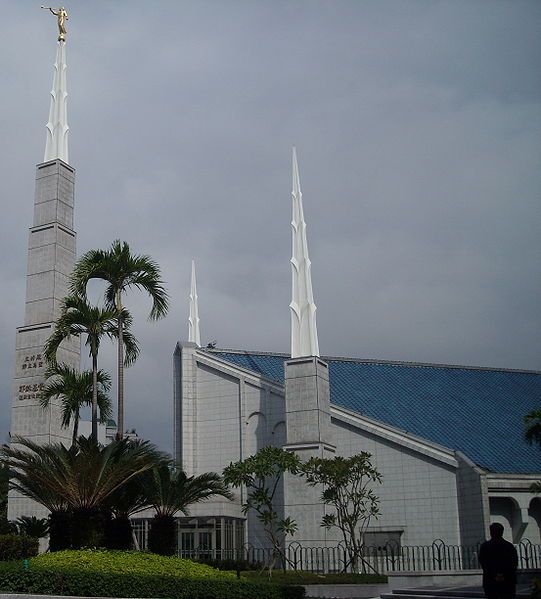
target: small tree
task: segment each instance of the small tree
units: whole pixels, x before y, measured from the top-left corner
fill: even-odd
[[[280,518],[274,506],[274,499],[280,481],[285,473],[298,474],[301,464],[299,458],[294,454],[277,447],[268,446],[262,449],[254,455],[235,463],[231,463],[224,471],[224,482],[234,487],[246,486],[247,498],[242,505],[243,514],[253,510],[257,515],[258,520],[263,524],[264,531],[273,549],[273,558],[269,565],[269,576],[279,556],[285,561],[283,543],[285,534],[293,535],[297,529],[296,523],[290,518]]]
[[[354,572],[358,572],[361,564],[371,567],[362,557],[363,536],[372,517],[378,518],[379,512],[379,499],[372,488],[375,483],[382,483],[381,475],[371,463],[371,454],[366,451],[348,458],[339,456],[332,459],[327,459],[314,457],[304,464],[302,469],[310,486],[323,485],[324,489],[321,496],[321,501],[334,509],[334,513],[323,515],[321,525],[327,529],[338,528],[342,535],[348,556],[348,562],[345,566],[351,565]]]

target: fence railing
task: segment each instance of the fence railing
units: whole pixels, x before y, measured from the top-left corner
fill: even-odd
[[[447,545],[441,540],[436,540],[431,545],[421,546],[401,546],[396,543],[390,542],[382,546],[364,546],[358,568],[362,572],[388,573],[406,571],[465,571],[479,568],[478,558],[479,544],[471,546]],[[264,566],[274,563],[276,568],[294,569],[321,573],[338,572],[349,572],[353,569],[346,550],[343,545],[329,547],[323,546],[306,547],[294,542],[286,546],[282,556],[278,556],[270,548],[258,548],[248,545],[236,550],[197,549],[177,552],[181,557],[203,560],[222,560],[243,561],[251,564]],[[541,569],[541,544],[533,544],[527,539],[516,545],[519,561],[519,569]]]

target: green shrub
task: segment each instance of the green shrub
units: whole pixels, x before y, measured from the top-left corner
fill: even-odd
[[[103,573],[126,573],[171,576],[193,578],[213,578],[230,579],[235,578],[235,573],[219,571],[205,564],[195,562],[177,557],[162,556],[146,552],[132,551],[76,550],[67,550],[59,552],[42,554],[29,560],[31,569],[66,571],[74,570],[79,571]]]
[[[10,534],[0,535],[0,561],[17,560],[37,555],[38,553],[39,540],[33,537]]]
[[[235,571],[259,571],[264,568],[264,564],[261,562],[252,562],[241,559],[233,560],[235,559],[215,559],[204,557],[200,557],[194,561],[206,564],[219,570]]]
[[[23,570],[21,562],[0,564],[0,592],[38,594],[105,597],[132,597],[136,595],[143,598],[198,599],[268,599],[301,599],[305,596],[303,587],[241,581],[229,578],[216,579],[210,578],[181,578],[176,576],[88,571],[36,569],[31,565],[28,571]]]

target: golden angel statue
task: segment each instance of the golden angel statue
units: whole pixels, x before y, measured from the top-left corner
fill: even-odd
[[[58,41],[65,42],[67,30],[66,29],[65,21],[69,19],[68,14],[64,7],[61,7],[56,9],[49,7],[41,6],[41,8],[50,10],[51,13],[57,17],[59,33]]]

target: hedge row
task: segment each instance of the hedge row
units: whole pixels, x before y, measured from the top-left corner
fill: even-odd
[[[201,579],[236,579],[235,573],[216,570],[208,565],[188,560],[175,556],[163,556],[147,552],[135,551],[115,551],[99,549],[69,550],[51,553],[44,553],[30,560],[30,570],[36,570],[93,572],[129,574],[162,575],[180,578]]]
[[[193,579],[154,575],[42,570],[22,570],[22,563],[13,562],[0,564],[0,593],[17,593],[103,597],[124,597],[192,599],[303,599],[305,592],[303,587],[299,586],[249,582],[237,580],[203,579]]]
[[[39,540],[33,537],[10,534],[6,534],[4,535],[0,535],[0,561],[18,560],[38,555]]]

